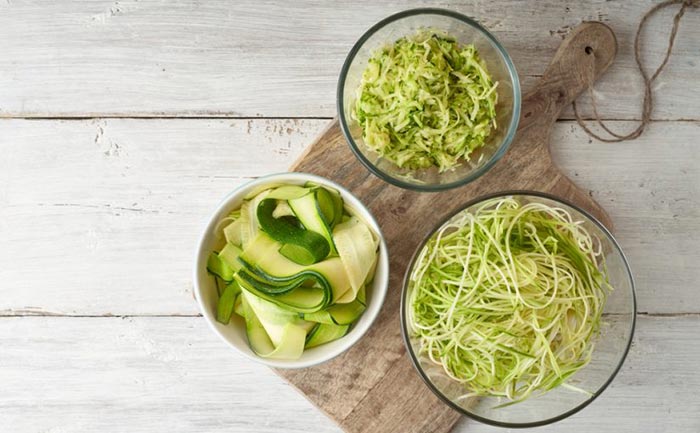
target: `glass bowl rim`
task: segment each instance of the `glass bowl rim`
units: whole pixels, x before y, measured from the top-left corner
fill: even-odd
[[[342,66],[337,86],[337,106],[339,121],[342,132],[352,151],[360,162],[372,173],[381,179],[393,185],[406,189],[427,192],[434,192],[446,190],[467,184],[477,179],[487,172],[505,154],[513,140],[517,131],[520,118],[522,96],[518,73],[508,53],[499,41],[484,27],[475,20],[465,15],[451,10],[439,8],[415,8],[393,14],[381,20],[366,31],[353,46],[346,58]],[[417,15],[441,15],[456,19],[480,32],[490,40],[503,59],[512,84],[513,94],[513,110],[507,131],[500,146],[487,162],[466,176],[452,182],[443,184],[425,185],[417,184],[404,181],[381,170],[366,157],[351,136],[344,110],[344,102],[343,93],[349,69],[358,52],[368,39],[378,31],[387,25],[404,18]]]
[[[634,280],[627,258],[619,244],[610,231],[594,216],[579,206],[565,199],[560,198],[552,194],[530,190],[508,190],[480,196],[468,201],[446,217],[440,220],[424,238],[414,252],[405,271],[401,293],[400,310],[401,334],[408,354],[415,369],[425,384],[437,397],[454,410],[463,415],[489,425],[508,428],[526,428],[542,426],[562,420],[578,412],[590,404],[607,389],[619,372],[629,352],[634,335],[636,324],[637,304]],[[632,300],[632,319],[631,326],[623,353],[613,371],[600,388],[584,401],[570,409],[558,415],[540,420],[528,422],[504,422],[484,417],[461,407],[453,402],[434,385],[421,366],[411,344],[406,321],[406,300],[410,275],[420,253],[427,243],[438,229],[459,213],[473,206],[488,200],[507,196],[528,196],[548,199],[560,204],[570,207],[578,212],[602,231],[620,255],[629,281]]]

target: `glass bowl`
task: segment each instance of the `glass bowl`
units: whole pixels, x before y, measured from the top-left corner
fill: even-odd
[[[463,185],[476,179],[487,171],[505,153],[515,134],[520,116],[521,93],[518,75],[508,53],[492,34],[471,18],[448,10],[428,8],[421,8],[401,12],[384,19],[369,29],[352,48],[342,68],[339,79],[337,95],[340,126],[354,154],[370,171],[382,179],[397,186],[417,191],[438,191]],[[472,153],[469,162],[463,161],[459,167],[441,173],[435,168],[413,170],[400,168],[366,147],[362,137],[362,128],[351,116],[361,78],[371,56],[377,50],[405,36],[415,34],[420,28],[442,30],[462,44],[475,44],[481,58],[485,62],[494,81],[498,82],[498,102],[496,108],[498,128],[492,131],[485,145]]]
[[[620,247],[608,230],[590,214],[574,205],[549,195],[535,192],[521,192],[517,191],[496,194],[476,199],[438,225],[417,249],[406,272],[401,300],[401,327],[408,353],[418,373],[430,389],[447,404],[464,415],[488,424],[504,427],[532,427],[551,423],[565,418],[577,412],[589,404],[605,390],[620,369],[629,350],[635,327],[636,304],[633,279],[626,259]],[[460,399],[466,388],[447,376],[441,367],[420,353],[420,341],[410,334],[407,319],[409,305],[407,301],[413,289],[410,278],[418,256],[425,246],[445,224],[460,213],[474,210],[488,199],[510,196],[524,204],[534,202],[565,209],[593,235],[600,240],[612,290],[603,309],[602,324],[593,349],[591,362],[573,375],[565,382],[591,394],[584,393],[559,386],[545,393],[533,393],[530,398],[518,403],[497,407],[509,401],[500,397],[475,397]]]

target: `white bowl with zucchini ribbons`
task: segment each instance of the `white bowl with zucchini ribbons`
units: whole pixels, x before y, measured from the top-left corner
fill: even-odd
[[[304,173],[282,173],[264,177],[243,185],[222,201],[212,216],[200,239],[195,262],[194,281],[195,294],[203,315],[215,333],[245,356],[273,367],[284,368],[304,368],[330,360],[347,350],[365,334],[379,313],[387,291],[389,270],[387,249],[378,224],[359,200],[341,186],[322,177]]]

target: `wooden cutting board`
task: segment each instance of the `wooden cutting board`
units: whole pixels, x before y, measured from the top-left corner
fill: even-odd
[[[553,125],[563,108],[569,105],[586,88],[592,73],[596,80],[611,64],[616,54],[616,38],[611,29],[602,23],[588,22],[576,27],[563,42],[537,86],[523,98],[520,122],[515,140],[503,158],[482,177],[466,186],[439,193],[418,193],[391,186],[373,175],[355,158],[341,132],[337,120],[330,125],[290,169],[296,171],[313,173],[333,180],[347,188],[367,206],[379,223],[388,246],[390,259],[390,282],[385,304],[378,318],[368,333],[349,351],[332,361],[319,366],[300,370],[281,370],[277,371],[348,433],[421,433],[450,431],[459,418],[459,414],[440,401],[424,384],[415,371],[406,353],[400,331],[399,305],[403,277],[412,254],[421,241],[438,222],[477,196],[500,191],[519,189],[547,192],[577,204],[599,218],[606,226],[611,227],[609,217],[585,190],[580,189],[556,167],[550,156],[549,141]]]

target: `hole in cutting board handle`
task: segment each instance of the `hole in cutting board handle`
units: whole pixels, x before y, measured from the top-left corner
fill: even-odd
[[[590,46],[586,46],[585,48],[585,52],[587,55],[591,55],[593,52],[593,48]]]

